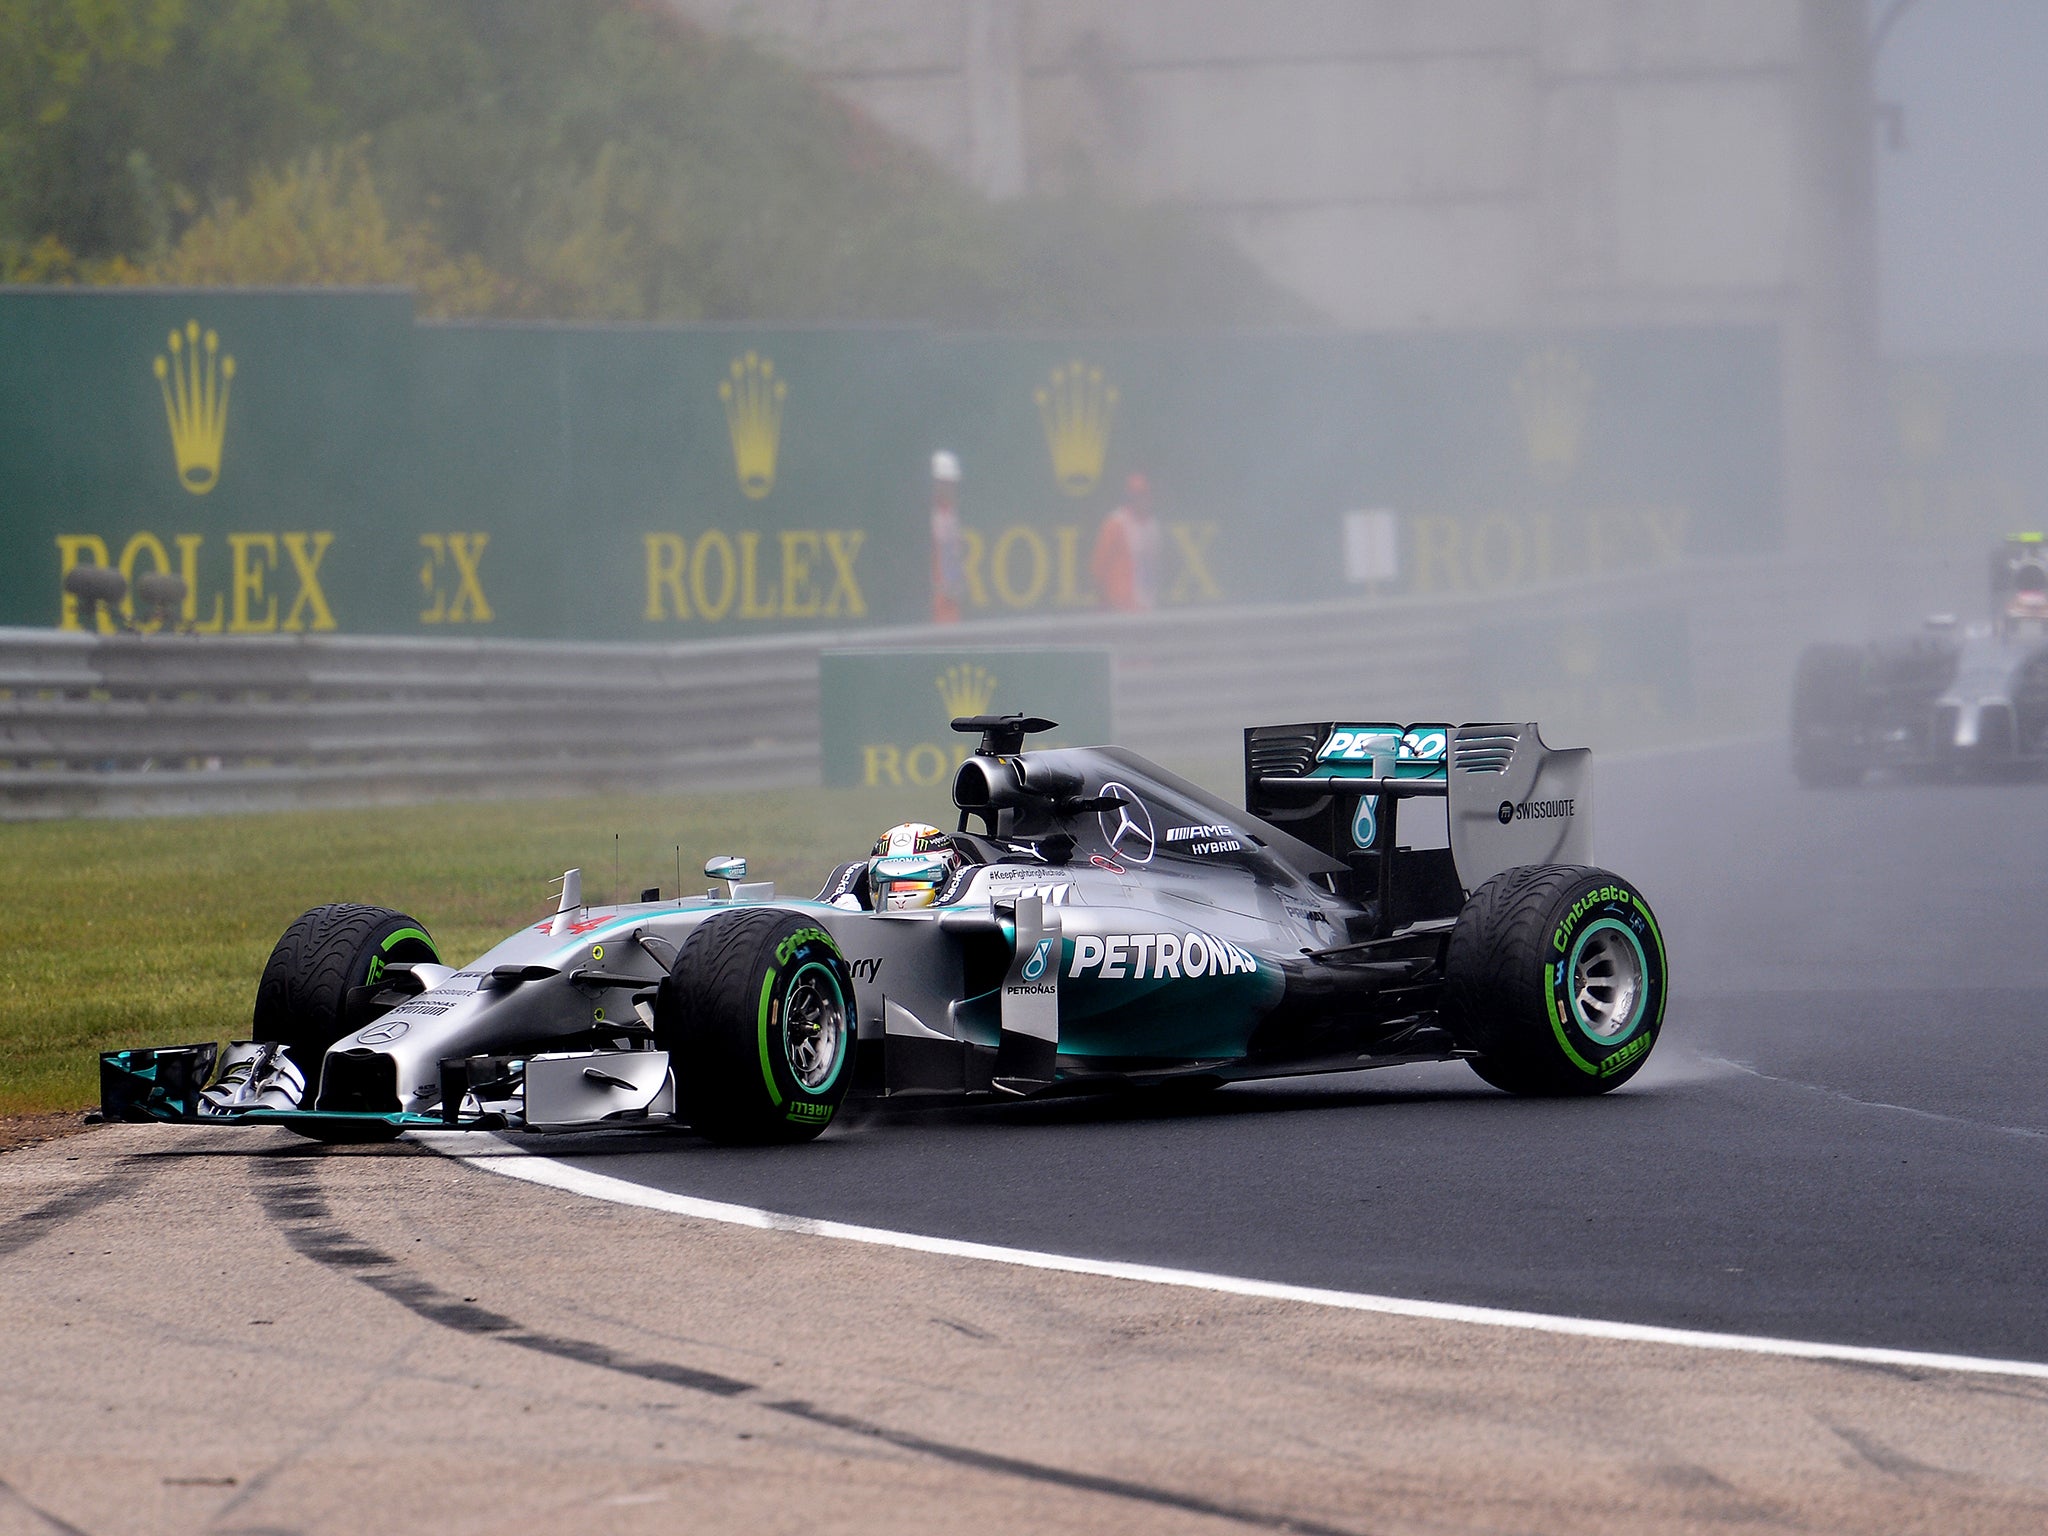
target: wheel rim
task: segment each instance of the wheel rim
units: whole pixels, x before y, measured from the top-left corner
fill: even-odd
[[[1589,926],[1574,945],[1569,965],[1571,1007],[1576,1025],[1590,1039],[1600,1045],[1617,1045],[1633,1034],[1643,1020],[1648,966],[1640,943],[1627,925],[1608,917]]]
[[[843,1058],[846,1035],[846,1010],[838,982],[825,967],[814,963],[803,967],[792,981],[783,1012],[783,1039],[785,1056],[795,1081],[806,1091],[817,1092],[832,1080]]]

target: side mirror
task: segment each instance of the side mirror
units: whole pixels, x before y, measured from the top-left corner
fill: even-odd
[[[747,872],[747,862],[743,856],[720,855],[708,859],[703,866],[703,873],[710,878],[736,882],[744,880]]]

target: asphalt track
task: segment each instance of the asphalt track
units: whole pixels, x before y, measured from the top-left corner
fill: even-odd
[[[1195,1106],[1102,1100],[866,1115],[802,1150],[718,1151],[688,1137],[534,1145],[592,1171],[695,1196],[928,1235],[1323,1287],[1678,1327],[2048,1362],[2048,1221],[2048,785],[1891,786],[1815,794],[1793,786],[1778,748],[1670,753],[1605,764],[1598,785],[1598,857],[1639,882],[1665,921],[1675,992],[1658,1055],[1633,1084],[1599,1101],[1563,1103],[1513,1101],[1452,1064],[1228,1089]]]

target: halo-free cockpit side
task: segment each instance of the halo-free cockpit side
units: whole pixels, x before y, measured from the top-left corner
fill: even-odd
[[[593,908],[570,871],[556,912],[455,969],[409,915],[361,905],[315,908],[288,928],[265,968],[248,1041],[106,1054],[102,1098],[109,1116],[283,1124],[332,1140],[431,1125],[555,1129],[683,1123],[720,1142],[789,1141],[817,1135],[851,1096],[951,1099],[1218,1085],[1235,1080],[1435,1059],[1466,1059],[1486,1080],[1516,1093],[1601,1093],[1638,1071],[1658,1035],[1665,1003],[1665,948],[1650,907],[1622,878],[1590,867],[1589,754],[1548,748],[1534,726],[1319,722],[1248,729],[1243,809],[1118,746],[1026,751],[1028,736],[1051,723],[1014,715],[954,721],[981,739],[953,784],[958,827],[943,839],[958,868],[928,908],[874,911],[860,860],[838,866],[816,899],[784,898],[726,854],[706,863],[723,891]]]

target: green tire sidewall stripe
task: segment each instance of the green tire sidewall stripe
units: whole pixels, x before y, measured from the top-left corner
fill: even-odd
[[[366,971],[366,985],[380,982],[386,971],[384,958],[396,945],[409,940],[417,940],[425,947],[436,963],[440,960],[439,952],[428,934],[418,926],[407,926],[394,931],[379,941],[378,951],[371,956]]]
[[[1659,925],[1645,903],[1631,890],[1629,894],[1630,903],[1641,914],[1656,945],[1658,964],[1659,987],[1657,1001],[1657,1018],[1653,1023],[1661,1022],[1665,991],[1663,983],[1668,974],[1668,962]]]
[[[1558,1007],[1558,985],[1554,982],[1547,987],[1547,1005],[1554,1036],[1561,1049],[1573,1065],[1588,1076],[1598,1076],[1598,1068],[1596,1064],[1589,1062],[1576,1050],[1569,1036]]]
[[[773,990],[779,971],[771,966],[764,975],[759,998],[757,1035],[762,1079],[773,1107],[780,1108],[784,1101],[776,1082],[771,1060],[768,1039]]]

